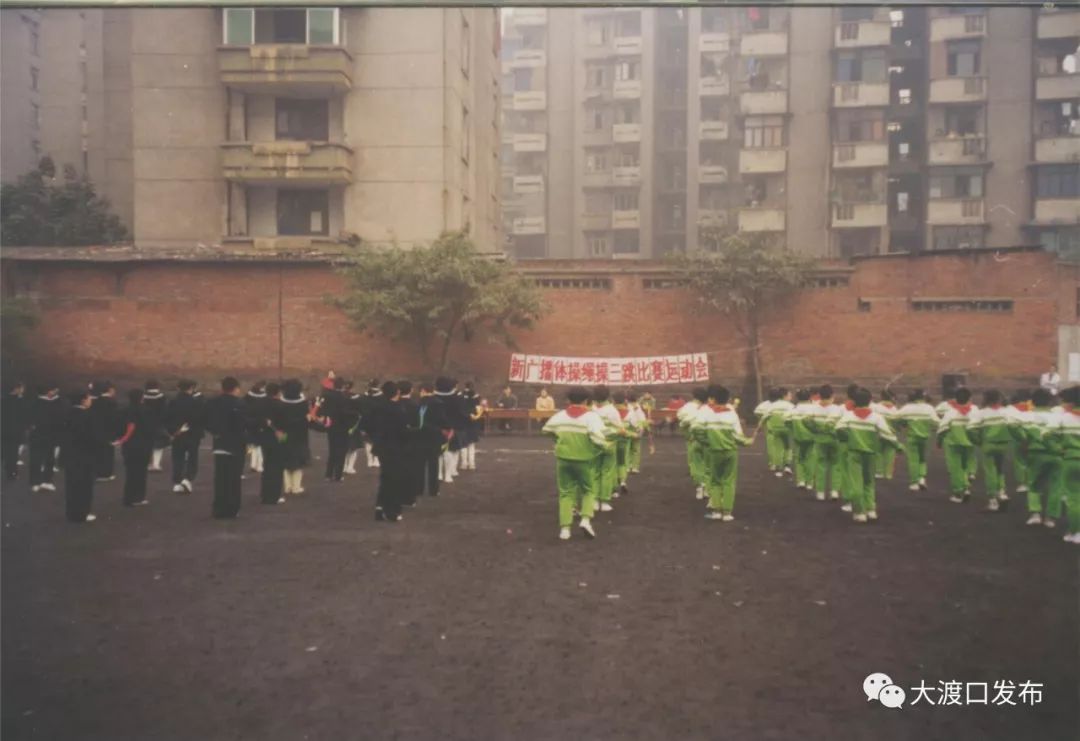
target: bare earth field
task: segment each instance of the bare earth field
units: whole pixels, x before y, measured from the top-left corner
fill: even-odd
[[[879,487],[880,524],[856,527],[833,503],[817,503],[767,474],[761,443],[742,457],[735,523],[706,522],[692,494],[681,440],[663,437],[613,514],[600,517],[596,541],[558,542],[551,448],[543,438],[493,435],[480,442],[479,472],[466,472],[437,499],[424,499],[398,526],[373,522],[374,472],[365,470],[337,487],[322,482],[318,462],[306,473],[308,493],[277,508],[259,505],[256,478],[248,476],[240,520],[222,523],[210,519],[210,455],[204,454],[194,495],[171,494],[166,473],[151,477],[151,505],[134,510],[120,506],[121,481],[97,486],[95,524],[71,525],[63,521],[61,493],[30,494],[24,478],[2,492],[2,730],[4,740],[289,739],[837,739],[1018,739],[1070,741],[1080,736],[1080,549],[1061,542],[1061,531],[1024,527],[1021,501],[1001,516],[982,514],[981,482],[967,506],[947,502],[941,456],[931,460],[931,492],[911,494],[902,474]],[[949,682],[1043,682],[1042,703],[1032,706],[912,706],[911,686]],[[870,672],[884,672],[908,691],[908,705],[894,710],[866,700],[861,683]]]

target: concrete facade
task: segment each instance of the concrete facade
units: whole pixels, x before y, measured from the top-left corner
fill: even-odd
[[[938,249],[1042,245],[1065,254],[1080,255],[1080,144],[1080,74],[1063,60],[1080,46],[1080,11],[1068,8],[884,7],[770,8],[651,8],[513,9],[504,18],[503,78],[504,124],[503,168],[504,222],[511,252],[522,258],[651,257],[700,246],[702,235],[716,229],[764,233],[802,253],[833,257]],[[521,173],[543,177],[544,197],[526,197],[514,184]],[[521,151],[521,134],[545,132],[546,149]],[[615,162],[635,161],[640,176],[631,180],[615,170]],[[545,96],[543,105],[520,109],[522,93]],[[623,79],[628,74],[638,80],[631,91]]]

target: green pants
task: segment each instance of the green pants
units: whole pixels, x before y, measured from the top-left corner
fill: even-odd
[[[1014,443],[1012,447],[1012,467],[1014,480],[1017,487],[1030,487],[1030,472],[1026,453],[1018,443]]]
[[[875,485],[876,453],[849,450],[846,452],[848,497],[855,514],[864,514],[871,511],[876,511],[876,492]]]
[[[729,513],[733,511],[738,463],[738,452],[734,450],[706,450],[705,455],[707,474],[706,488],[709,496],[708,509],[713,510],[718,510],[724,513]]]
[[[556,478],[559,502],[559,524],[562,529],[573,525],[573,513],[576,508],[584,518],[592,517],[596,506],[598,475],[598,469],[595,459],[586,461],[561,459],[556,460]]]
[[[616,450],[602,452],[595,460],[598,486],[597,496],[601,502],[610,502],[614,491],[617,486],[616,477],[617,473],[616,466]]]
[[[699,485],[704,485],[705,481],[705,466],[703,458],[703,453],[701,445],[696,441],[692,439],[688,441],[688,463],[691,477],[694,482]]]
[[[619,438],[616,442],[616,488],[627,481],[629,466],[630,439],[626,438]]]
[[[877,453],[875,464],[876,464],[876,474],[888,480],[892,480],[895,470],[896,449],[890,446],[887,446]]]
[[[1049,517],[1056,518],[1060,517],[1063,494],[1063,486],[1061,466],[1062,461],[1054,455],[1043,452],[1030,454],[1030,488],[1027,496],[1029,513],[1042,512],[1042,499],[1044,495],[1048,498],[1046,512]]]
[[[834,440],[827,440],[814,442],[814,487],[817,492],[829,492],[827,485],[831,482],[833,490],[839,490],[837,475],[839,449]]]
[[[642,441],[640,437],[630,439],[629,444],[629,455],[628,466],[630,470],[639,471],[641,464],[641,455]]]
[[[1007,447],[995,446],[982,448],[982,458],[987,497],[991,499],[996,499],[1000,493],[1004,492],[1006,488],[1005,471],[1005,463],[1007,455]]]
[[[769,469],[773,471],[782,470],[786,463],[787,454],[786,433],[784,430],[772,430],[766,429],[766,450]]]
[[[1060,485],[1064,492],[1066,503],[1069,533],[1080,533],[1080,459],[1066,459],[1061,462]]]
[[[945,461],[950,483],[950,489],[953,495],[959,496],[969,489],[969,481],[968,477],[972,459],[974,459],[974,448],[967,446],[944,444],[944,451]]]
[[[969,478],[969,480],[974,478],[977,474],[978,470],[978,458],[976,449],[972,448],[971,454],[967,462],[966,472]]]
[[[916,484],[926,478],[928,470],[927,461],[927,449],[928,439],[915,437],[909,435],[905,441],[905,456],[908,470],[909,484]]]
[[[796,482],[808,486],[812,486],[814,481],[815,471],[815,466],[814,443],[811,439],[807,441],[795,441],[794,445],[795,449],[795,476]]]
[[[848,449],[843,441],[838,441],[837,448],[837,463],[834,471],[834,475],[837,481],[837,487],[840,492],[842,501],[849,504],[851,501],[849,480]]]

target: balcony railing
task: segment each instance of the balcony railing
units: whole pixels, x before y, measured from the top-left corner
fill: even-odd
[[[512,223],[512,233],[516,235],[545,234],[546,230],[545,218],[542,216],[528,216],[515,218]]]
[[[982,101],[986,99],[986,77],[948,77],[931,80],[929,99],[931,103],[958,103]]]
[[[712,76],[699,78],[699,95],[703,97],[712,96],[726,96],[730,94],[730,81],[725,77],[717,77]]]
[[[514,194],[531,194],[542,193],[544,190],[544,176],[540,174],[533,174],[529,175],[518,175],[514,176],[512,185]]]
[[[887,142],[854,142],[834,145],[833,151],[833,168],[854,168],[883,167],[889,165],[889,151]]]
[[[745,33],[740,40],[740,55],[759,57],[766,56],[782,56],[787,54],[788,48],[788,35],[786,31],[765,31]]]
[[[253,94],[275,94],[314,97],[344,94],[352,87],[353,59],[343,47],[294,44],[258,44],[249,46],[223,46],[218,49],[218,62],[221,79],[226,87]]]
[[[883,46],[888,46],[891,42],[891,24],[887,21],[863,20],[865,21],[847,21],[839,23],[835,28],[834,45],[838,48],[853,48]]]
[[[539,26],[546,25],[547,21],[547,8],[514,8],[512,15],[512,21],[515,26]]]
[[[786,214],[783,208],[767,207],[747,207],[739,210],[738,221],[739,230],[743,232],[780,232],[786,229]]]
[[[615,143],[632,143],[641,141],[642,129],[640,123],[617,123],[612,126],[612,138]]]
[[[1080,224],[1080,198],[1056,198],[1054,199],[1036,199],[1035,204],[1035,221],[1040,224]]]
[[[928,162],[933,165],[954,165],[978,163],[984,161],[986,148],[986,139],[982,136],[967,136],[954,138],[936,139],[930,141],[928,153]]]
[[[940,16],[931,19],[930,38],[931,42],[950,40],[982,37],[986,35],[986,16],[981,14],[966,14]]]
[[[1066,100],[1080,97],[1080,74],[1060,74],[1062,75],[1041,76],[1036,79],[1036,99],[1042,101]]]
[[[729,178],[727,168],[722,165],[701,164],[698,171],[699,175],[699,183],[704,184],[726,184]]]
[[[513,110],[520,111],[537,111],[546,109],[546,92],[542,91],[518,91],[513,93],[512,100],[512,104]]]
[[[740,97],[740,112],[744,115],[759,115],[782,114],[787,113],[787,90],[769,90],[767,91],[751,91],[743,92]]]
[[[730,35],[727,33],[709,32],[702,32],[699,38],[700,51],[703,53],[728,53],[730,50]]]
[[[642,84],[641,80],[616,80],[613,85],[612,94],[615,99],[639,99],[642,95]]]
[[[542,49],[521,49],[514,52],[513,56],[510,62],[510,68],[538,68],[546,66],[546,51]]]
[[[927,223],[933,225],[955,225],[980,224],[985,223],[983,199],[962,199],[931,199],[927,204]]]
[[[640,229],[640,211],[636,209],[633,210],[613,210],[611,217],[611,223],[612,229]]]
[[[729,127],[727,121],[711,120],[702,120],[700,123],[699,136],[701,140],[712,141],[724,141],[728,139],[729,135]]]
[[[890,101],[890,87],[888,83],[850,82],[841,82],[833,84],[833,106],[840,108],[878,106],[888,106]]]
[[[628,165],[624,166],[617,166],[612,169],[612,181],[615,186],[634,186],[640,184],[641,180],[641,169],[640,165]]]
[[[291,141],[274,141],[270,142],[229,142],[222,145],[223,155],[223,174],[226,180],[250,183],[279,184],[305,183],[311,185],[342,185],[352,181],[353,150],[343,144],[323,142]]]
[[[637,56],[642,54],[643,48],[643,41],[641,35],[635,36],[615,36],[612,43],[614,53],[619,56]]]
[[[1080,161],[1080,136],[1066,136],[1059,137],[1036,139],[1035,144],[1035,161],[1041,163],[1067,163]]]
[[[881,202],[871,202],[867,203],[842,203],[834,204],[832,226],[836,228],[868,228],[885,226],[888,222],[887,205]]]
[[[783,148],[756,148],[754,149],[741,149],[739,155],[739,169],[741,174],[758,174],[781,173],[786,170],[787,158],[787,150]]]
[[[1042,39],[1052,39],[1076,37],[1080,36],[1080,10],[1072,8],[1058,8],[1050,11],[1044,8],[1039,15],[1037,23],[1037,38]]]
[[[512,135],[512,141],[513,151],[525,153],[530,152],[542,152],[546,151],[546,134],[540,133],[517,133]]]

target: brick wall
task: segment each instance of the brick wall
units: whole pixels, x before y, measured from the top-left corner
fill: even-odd
[[[324,297],[340,289],[342,279],[321,263],[122,262],[42,260],[8,256],[3,262],[5,293],[32,296],[42,314],[28,366],[37,374],[69,381],[99,376],[130,383],[152,375],[166,381],[185,375],[209,381],[228,371],[246,379],[295,375],[314,380],[328,368],[359,378],[425,374],[412,347],[354,331]],[[849,266],[831,266],[825,274],[847,284],[807,289],[769,312],[761,345],[766,376],[783,383],[859,380],[877,385],[892,379],[899,387],[925,384],[937,388],[942,372],[968,373],[972,384],[1029,385],[1057,357],[1058,325],[1075,321],[1080,268],[1056,263],[1050,254],[1034,251],[864,258]],[[649,264],[549,262],[523,264],[521,269],[542,278],[604,277],[611,289],[545,288],[553,312],[533,331],[517,335],[523,352],[563,355],[643,355],[708,351],[714,379],[740,383],[747,364],[742,340],[727,317],[707,312],[684,289],[648,289],[644,282],[661,274]],[[510,351],[481,337],[455,346],[451,359],[454,371],[492,389],[505,378]],[[1012,301],[1011,312],[915,311],[911,299],[976,299]]]

